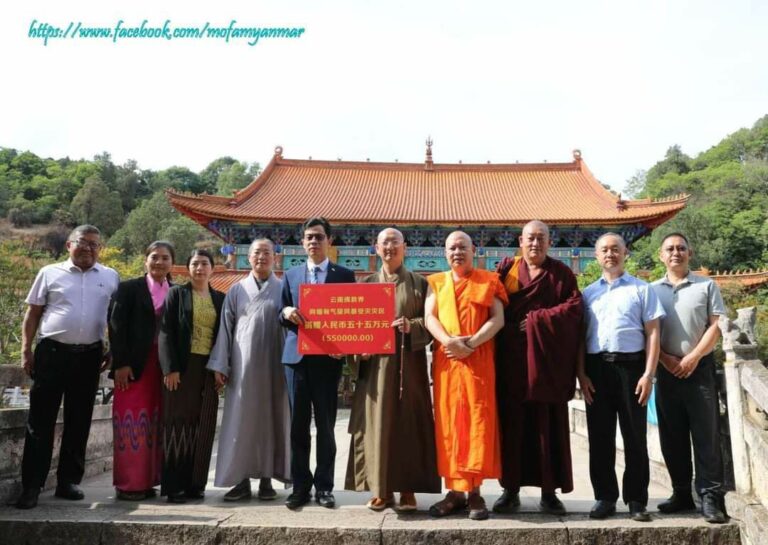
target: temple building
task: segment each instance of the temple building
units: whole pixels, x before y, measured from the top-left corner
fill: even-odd
[[[571,163],[441,164],[432,161],[432,143],[429,139],[424,163],[397,163],[285,159],[282,147],[277,147],[269,164],[251,184],[230,197],[186,194],[170,190],[166,194],[172,206],[224,240],[234,254],[233,268],[248,270],[247,247],[254,238],[268,237],[277,245],[276,270],[283,270],[305,261],[299,225],[309,217],[322,215],[332,223],[334,244],[332,259],[362,275],[379,267],[373,246],[379,230],[393,225],[404,232],[408,246],[406,266],[411,270],[425,273],[449,269],[442,251],[446,235],[457,228],[468,232],[477,246],[476,266],[492,270],[503,257],[516,255],[522,225],[535,218],[550,225],[552,245],[549,255],[563,261],[578,273],[594,256],[594,243],[601,234],[610,231],[619,232],[630,244],[677,214],[686,204],[687,194],[661,200],[625,200],[605,188],[592,174],[576,149]]]

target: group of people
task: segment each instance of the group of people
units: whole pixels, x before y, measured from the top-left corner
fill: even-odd
[[[374,246],[383,266],[362,281],[395,284],[395,332],[402,350],[393,354],[362,354],[347,357],[355,383],[349,426],[351,441],[344,488],[370,492],[369,509],[417,510],[416,493],[448,493],[428,510],[435,518],[463,511],[476,521],[490,516],[480,489],[485,479],[498,479],[504,490],[491,509],[500,514],[519,510],[521,486],[539,487],[541,512],[562,515],[567,511],[556,493],[573,491],[568,405],[578,381],[587,409],[591,479],[596,501],[589,516],[599,520],[614,514],[620,493],[615,470],[616,421],[623,437],[625,460],[622,495],[634,521],[648,521],[649,462],[646,445],[646,407],[655,379],[662,451],[673,483],[673,495],[657,507],[663,514],[693,509],[691,439],[701,513],[709,522],[725,522],[713,349],[719,334],[717,320],[725,311],[717,285],[688,271],[691,247],[683,233],[665,236],[659,253],[667,275],[650,285],[624,272],[627,247],[620,234],[606,233],[595,244],[602,277],[580,293],[572,270],[547,254],[551,241],[546,224],[532,220],[521,230],[519,256],[499,262],[496,273],[475,267],[475,248],[469,235],[456,230],[444,242],[449,271],[425,277],[405,269],[405,236],[394,227],[381,231]],[[251,479],[259,479],[258,499],[274,500],[273,479],[292,489],[285,506],[295,510],[314,499],[321,507],[334,508],[335,427],[339,384],[345,359],[341,354],[303,355],[297,350],[298,333],[307,318],[300,309],[299,285],[355,282],[355,273],[329,260],[331,224],[317,216],[301,226],[307,263],[288,269],[280,280],[273,274],[274,244],[267,239],[254,240],[247,255],[253,271],[223,295],[209,287],[214,257],[204,250],[195,250],[187,261],[191,281],[171,286],[169,273],[175,257],[172,244],[157,240],[146,249],[146,276],[119,283],[116,272],[97,263],[100,244],[98,228],[78,226],[67,240],[69,260],[42,268],[29,294],[23,328],[24,367],[34,377],[23,460],[20,508],[34,508],[49,471],[57,411],[64,396],[64,424],[55,495],[80,500],[87,438],[100,369],[111,364],[114,381],[114,483],[118,500],[141,500],[159,493],[175,504],[203,497],[212,452],[219,391],[226,389],[214,485],[231,488],[223,498],[234,502],[252,497]],[[316,465],[310,466],[312,416],[316,427]],[[432,342],[431,369],[426,351]],[[110,351],[103,343],[108,329]]]

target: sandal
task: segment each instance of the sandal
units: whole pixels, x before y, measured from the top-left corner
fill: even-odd
[[[462,511],[466,508],[467,504],[465,497],[453,491],[449,491],[443,500],[436,503],[429,508],[429,514],[434,517],[443,517],[457,512]]]
[[[386,498],[376,497],[371,498],[366,504],[366,507],[374,511],[381,511],[387,508],[394,506],[394,495],[390,494]]]
[[[473,493],[469,495],[468,502],[469,513],[468,518],[472,520],[485,520],[489,518],[489,513],[484,500],[479,493]]]
[[[417,504],[416,499],[414,493],[408,492],[400,492],[400,500],[399,504],[394,507],[396,511],[402,513],[411,512],[415,512],[417,509]]]

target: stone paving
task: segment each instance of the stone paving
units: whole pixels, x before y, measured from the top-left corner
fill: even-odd
[[[85,501],[75,502],[55,498],[50,490],[41,494],[39,507],[28,512],[0,506],[0,543],[9,545],[19,543],[101,543],[113,545],[123,543],[347,543],[465,542],[570,544],[583,543],[646,543],[655,545],[689,543],[739,544],[738,528],[735,524],[713,527],[694,514],[672,517],[659,515],[654,506],[669,495],[669,490],[655,483],[651,483],[649,506],[654,520],[648,524],[630,521],[623,505],[619,503],[617,516],[605,521],[592,521],[586,516],[593,502],[589,478],[587,454],[577,440],[573,448],[575,491],[561,496],[569,513],[564,518],[537,513],[538,489],[524,488],[521,494],[522,508],[518,515],[494,516],[488,521],[470,521],[459,515],[437,520],[426,515],[427,507],[439,499],[439,495],[418,495],[419,509],[417,513],[400,515],[389,509],[376,514],[363,506],[371,494],[342,491],[349,445],[348,412],[340,411],[336,427],[338,452],[335,478],[337,507],[331,511],[312,503],[292,513],[282,504],[289,491],[278,489],[278,500],[270,502],[251,501],[233,504],[222,499],[227,489],[212,488],[213,469],[205,499],[174,506],[159,498],[136,503],[115,501],[110,473],[87,480],[82,484],[86,495]],[[489,507],[502,491],[497,482],[488,482],[482,489]]]

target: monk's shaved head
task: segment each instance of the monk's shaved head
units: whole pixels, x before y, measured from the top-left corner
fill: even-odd
[[[533,220],[524,225],[522,232],[524,236],[528,232],[536,231],[540,231],[546,234],[548,239],[550,235],[548,226],[543,222],[539,220]]]
[[[377,239],[377,243],[382,244],[385,239],[390,238],[390,239],[395,238],[401,243],[405,241],[403,233],[397,229],[393,228],[385,228],[378,234]]]
[[[449,234],[446,240],[445,246],[448,247],[450,243],[457,239],[463,239],[467,242],[469,246],[472,246],[473,244],[471,237],[466,233],[462,231],[458,230]]]
[[[466,233],[462,231],[454,231],[447,236],[445,244],[445,256],[447,261],[453,272],[455,278],[464,276],[473,270],[474,246],[470,236]]]

